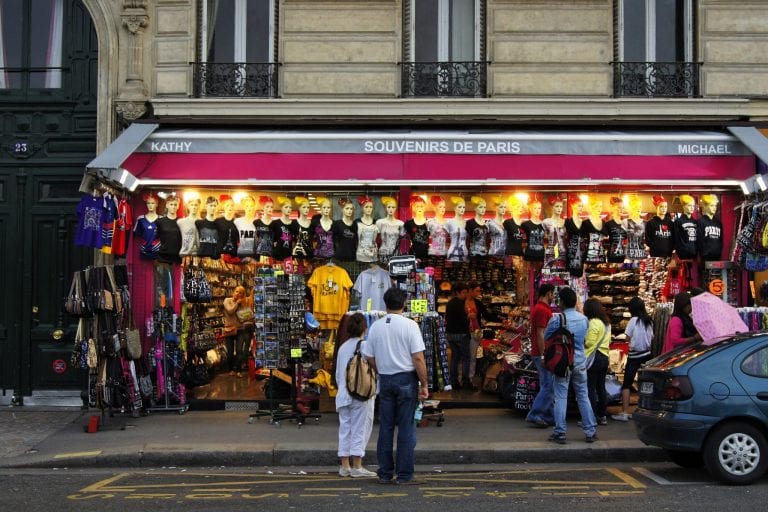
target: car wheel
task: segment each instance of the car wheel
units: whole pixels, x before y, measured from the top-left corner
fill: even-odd
[[[748,424],[736,422],[722,425],[712,432],[705,444],[703,455],[705,464],[709,473],[716,479],[729,484],[741,485],[753,483],[764,474],[768,463],[768,447],[764,436],[759,430]]]
[[[697,452],[674,450],[664,450],[672,462],[681,467],[688,468],[698,468],[704,466],[704,461],[701,453]]]

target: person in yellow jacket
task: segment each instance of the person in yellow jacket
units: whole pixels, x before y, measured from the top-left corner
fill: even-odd
[[[589,321],[587,333],[585,339],[585,351],[587,372],[588,395],[598,425],[607,425],[606,409],[607,403],[605,383],[609,360],[608,356],[611,338],[611,325],[610,320],[603,306],[598,300],[591,298],[584,301],[583,312]]]

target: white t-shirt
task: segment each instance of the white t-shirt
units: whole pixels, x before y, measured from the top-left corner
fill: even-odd
[[[384,293],[391,287],[391,280],[388,272],[380,267],[365,270],[359,274],[354,284],[353,288],[360,293],[361,297],[360,304],[361,311],[383,311],[387,309],[383,300]],[[370,309],[366,306],[368,299],[372,300]]]
[[[636,358],[643,357],[650,354],[651,345],[653,338],[653,329],[651,325],[647,327],[642,323],[638,317],[632,317],[625,328],[625,333],[630,339],[630,344],[628,357]]]
[[[354,337],[346,340],[339,348],[337,353],[336,370],[335,375],[337,386],[337,393],[335,399],[335,405],[337,410],[342,407],[352,404],[355,401],[362,402],[351,397],[348,392],[346,384],[346,372],[347,366],[355,351],[359,337]],[[363,340],[361,344],[361,351],[365,356],[365,347],[367,344],[367,340]]]
[[[411,355],[425,350],[425,345],[418,325],[415,321],[398,314],[388,314],[374,322],[369,329],[367,339],[368,343],[362,349],[364,355],[375,358],[378,372],[382,375],[392,375],[398,373],[416,371]]]

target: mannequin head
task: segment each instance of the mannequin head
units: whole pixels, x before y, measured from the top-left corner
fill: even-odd
[[[495,197],[492,201],[492,204],[495,210],[497,217],[502,218],[506,215],[507,205],[503,198],[499,197]]]
[[[636,195],[633,195],[629,197],[627,206],[630,217],[634,219],[640,218],[642,215],[642,201],[640,197]]]
[[[589,210],[589,216],[594,219],[599,218],[602,212],[603,207],[603,203],[601,199],[597,197],[591,197],[588,206]]]
[[[397,203],[395,199],[391,197],[386,196],[381,198],[382,205],[384,206],[388,218],[394,218],[395,213],[397,208]]]
[[[188,211],[187,213],[188,217],[193,218],[198,218],[200,208],[201,204],[201,200],[198,198],[194,198],[187,201],[186,206]]]
[[[475,216],[481,218],[486,214],[487,204],[485,199],[479,196],[472,196],[471,201],[474,206]]]
[[[717,210],[718,204],[718,200],[716,195],[712,194],[705,194],[700,197],[700,205],[702,214],[708,217],[712,218],[715,214]]]
[[[253,219],[255,217],[256,209],[256,203],[252,195],[245,195],[240,202],[244,210],[244,214],[245,218],[249,219]]]
[[[297,205],[298,210],[300,218],[307,218],[309,213],[310,207],[309,200],[305,197],[301,196],[294,197],[294,200]]]
[[[680,202],[681,200],[683,214],[690,217],[693,213],[695,209],[695,201],[693,197],[689,195],[685,194],[680,196]]]
[[[653,203],[656,210],[656,214],[658,217],[663,219],[668,213],[668,202],[664,197],[660,195],[655,195],[657,196],[653,196]]]
[[[218,200],[212,196],[208,196],[206,200],[206,216],[209,218],[214,218],[215,214],[218,207]]]
[[[609,199],[611,215],[611,219],[617,222],[621,222],[624,214],[624,202],[622,198],[618,196],[614,196]]]
[[[372,217],[373,213],[374,206],[373,199],[367,196],[360,196],[358,199],[358,203],[361,208],[363,216],[368,218]]]
[[[512,196],[509,199],[509,203],[511,214],[514,219],[521,219],[525,215],[526,211],[526,201],[522,197]]]
[[[332,204],[329,198],[318,198],[317,203],[322,217],[326,218],[330,218],[332,211]]]
[[[175,218],[177,214],[179,206],[179,198],[175,195],[167,198],[165,206],[166,215],[170,218]]]
[[[261,196],[259,199],[259,203],[262,210],[262,217],[266,219],[271,219],[273,214],[274,204],[273,199],[269,196]]]
[[[446,209],[446,204],[444,199],[441,196],[435,195],[430,197],[430,201],[436,213],[436,216],[440,218],[444,216]]]
[[[463,218],[466,208],[466,204],[464,198],[459,196],[452,196],[451,201],[453,205],[456,218]]]
[[[411,196],[410,204],[413,218],[421,219],[424,218],[426,203],[423,197],[417,195]]]
[[[541,219],[542,207],[542,203],[537,199],[533,199],[528,205],[528,209],[530,213],[530,219],[535,221]]]
[[[158,200],[155,194],[151,192],[149,192],[143,196],[147,209],[147,213],[156,213],[157,210]]]
[[[231,196],[227,195],[222,195],[219,199],[222,206],[223,212],[223,216],[227,219],[233,219],[234,215],[235,206],[234,201]]]
[[[281,214],[284,218],[288,218],[292,211],[292,201],[288,197],[282,196],[277,197],[277,203],[280,209]]]
[[[579,196],[574,194],[571,198],[569,195],[570,213],[571,217],[579,220],[582,216],[584,211],[585,198]]]
[[[355,209],[354,202],[350,199],[342,198],[338,202],[342,210],[342,215],[345,220],[349,222],[354,218]]]
[[[558,194],[548,196],[548,201],[551,207],[551,217],[553,218],[560,219],[562,216],[564,208],[564,199]]]

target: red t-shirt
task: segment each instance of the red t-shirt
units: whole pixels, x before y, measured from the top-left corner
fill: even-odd
[[[530,322],[531,326],[531,356],[541,356],[536,339],[536,333],[538,328],[545,328],[553,314],[550,306],[538,300],[531,310],[531,318]]]

